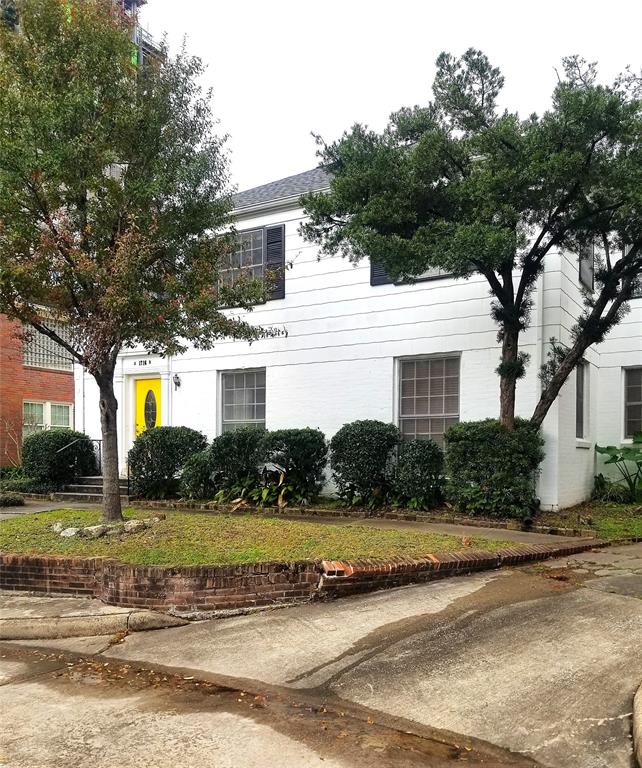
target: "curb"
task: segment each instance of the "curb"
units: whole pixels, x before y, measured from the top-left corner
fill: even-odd
[[[633,741],[634,754],[637,766],[642,766],[642,683],[634,696],[633,709],[632,735]]]
[[[150,611],[134,611],[90,616],[75,616],[38,618],[32,617],[23,619],[19,618],[0,619],[0,640],[22,640],[59,639],[75,637],[86,637],[117,634],[125,632],[135,632],[181,626],[189,622],[174,616]]]

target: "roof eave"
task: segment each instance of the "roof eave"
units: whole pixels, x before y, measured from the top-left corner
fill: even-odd
[[[233,217],[238,218],[263,213],[272,212],[283,209],[284,210],[300,207],[300,200],[303,194],[310,192],[322,192],[328,190],[330,186],[315,189],[289,196],[251,204],[234,208],[231,213]]]

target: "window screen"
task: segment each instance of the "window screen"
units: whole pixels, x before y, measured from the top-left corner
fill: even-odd
[[[404,440],[419,438],[430,438],[443,447],[445,431],[453,424],[459,422],[459,391],[460,361],[457,357],[402,360],[400,364],[400,427]]]
[[[222,373],[222,385],[223,389],[222,406],[223,413],[222,424],[223,432],[249,426],[265,428],[266,378],[265,369],[251,371],[231,371]]]

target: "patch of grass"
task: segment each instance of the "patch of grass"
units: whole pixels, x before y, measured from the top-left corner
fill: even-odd
[[[55,554],[75,556],[104,556],[134,564],[176,566],[181,565],[214,565],[316,559],[346,559],[395,556],[422,556],[430,553],[461,550],[463,546],[459,537],[421,532],[385,530],[355,524],[338,525],[260,517],[213,515],[169,512],[166,519],[139,533],[98,539],[62,538],[52,531],[52,525],[58,521],[66,527],[86,526],[99,523],[99,511],[58,510],[53,512],[25,515],[0,522],[0,552]],[[474,549],[494,550],[512,545],[508,542],[473,538],[469,546]],[[153,516],[153,512],[137,513],[130,509],[124,516],[141,518]]]
[[[540,513],[537,522],[563,527],[592,529],[596,531],[599,537],[612,540],[642,537],[642,504],[622,504],[610,502],[592,501],[574,507],[556,512]]]

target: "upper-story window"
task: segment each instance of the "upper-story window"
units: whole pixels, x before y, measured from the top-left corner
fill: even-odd
[[[632,299],[638,299],[642,298],[642,276],[640,276],[636,282],[636,284],[632,294]],[[622,252],[622,257],[626,256],[630,250],[632,246],[628,245],[623,247]]]
[[[370,260],[370,285],[376,285],[391,284],[395,283],[390,277],[382,265]],[[448,272],[440,268],[430,268],[414,278],[413,282],[415,281],[419,282],[428,280],[432,280],[452,276]],[[396,283],[403,284],[405,283]]]
[[[226,269],[221,270],[221,278],[227,285],[232,285],[240,278],[251,280],[260,280],[267,279],[270,290],[267,300],[285,298],[285,225],[272,226],[243,231],[238,234],[237,247],[231,255],[229,265]]]
[[[595,255],[595,243],[592,241],[580,247],[579,260],[579,279],[581,284],[586,288],[590,290],[594,290]]]
[[[23,342],[23,362],[24,366],[64,371],[73,371],[73,358],[67,350],[49,337],[32,329],[28,329],[28,333]],[[51,320],[46,320],[46,325],[64,339],[69,338],[68,327],[64,322]]]
[[[222,278],[226,284],[232,284],[240,278],[253,279],[262,279],[264,267],[264,229],[258,229],[239,233],[236,251],[231,254],[229,267],[221,272]]]

